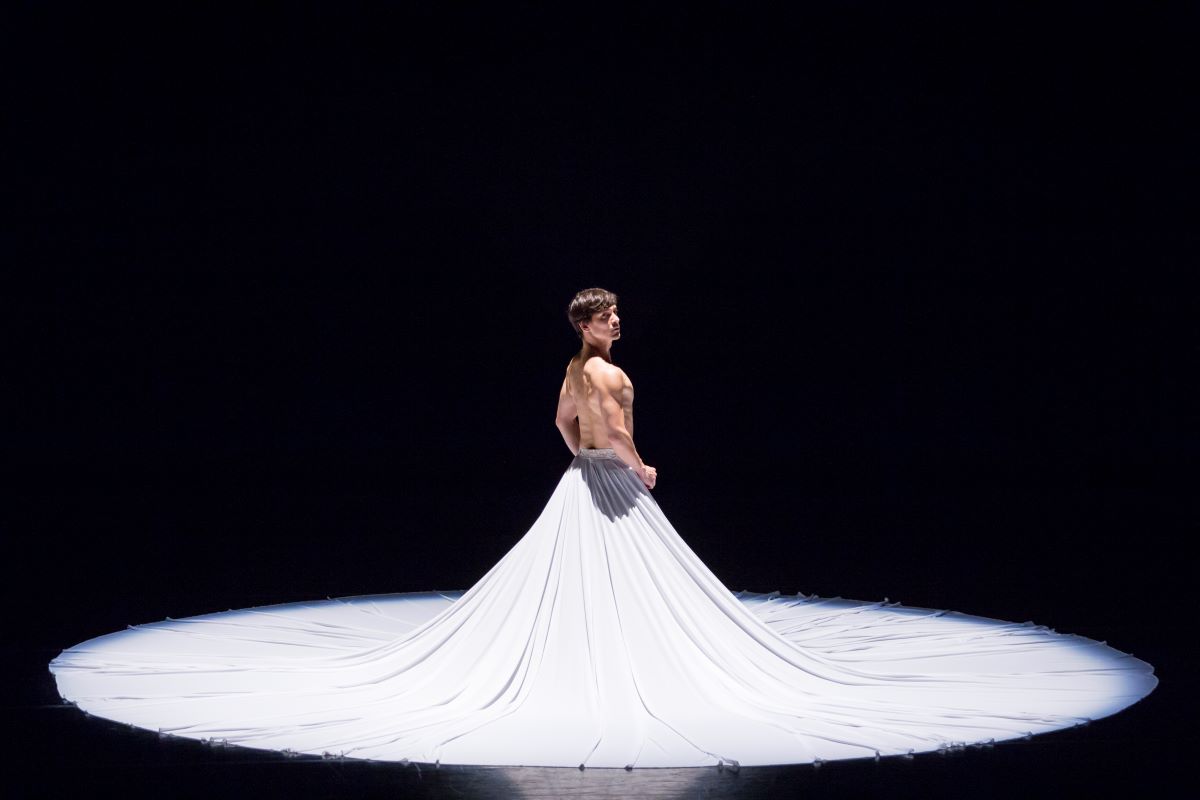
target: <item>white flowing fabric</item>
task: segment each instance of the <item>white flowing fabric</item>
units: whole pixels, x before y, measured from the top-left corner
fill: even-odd
[[[883,603],[731,593],[688,548],[635,474],[609,449],[584,450],[572,461],[533,527],[468,591],[367,597],[240,610],[142,626],[90,640],[65,651],[50,664],[62,696],[91,714],[172,735],[296,753],[453,764],[624,767],[785,764],[912,753],[1014,738],[1070,726],[1115,713],[1147,695],[1157,683],[1150,664],[1092,640],[1035,626]]]

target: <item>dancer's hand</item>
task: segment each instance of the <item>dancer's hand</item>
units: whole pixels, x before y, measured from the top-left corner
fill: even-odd
[[[642,469],[636,471],[639,478],[640,478],[647,489],[653,489],[656,482],[656,468],[647,465],[643,465]]]

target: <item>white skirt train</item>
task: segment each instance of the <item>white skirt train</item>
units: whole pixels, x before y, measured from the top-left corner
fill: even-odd
[[[93,639],[63,651],[50,665],[62,697],[94,715],[172,735],[295,753],[450,764],[622,767],[783,764],[906,754],[1016,738],[1076,725],[1117,712],[1149,694],[1157,683],[1151,665],[1102,643],[1040,627],[895,604],[729,592],[687,546],[637,477],[610,449],[583,450],[570,464],[534,525],[496,565],[467,591],[372,596],[246,609],[148,624]]]

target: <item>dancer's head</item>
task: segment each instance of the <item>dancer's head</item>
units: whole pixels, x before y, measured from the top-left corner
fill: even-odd
[[[573,329],[580,338],[592,344],[607,343],[620,337],[620,325],[617,309],[618,295],[600,287],[595,287],[579,291],[568,305],[567,314]]]

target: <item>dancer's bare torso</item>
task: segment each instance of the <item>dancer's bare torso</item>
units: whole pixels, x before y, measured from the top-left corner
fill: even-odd
[[[580,434],[580,446],[586,448],[611,448],[602,400],[605,393],[594,385],[601,375],[615,373],[620,377],[622,388],[612,396],[620,404],[626,431],[632,436],[634,431],[633,420],[633,406],[634,392],[632,383],[623,370],[598,356],[592,356],[583,364],[578,353],[567,366],[565,382],[567,390],[575,402]]]

